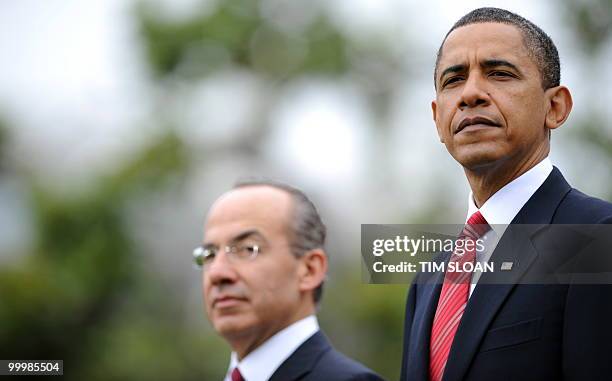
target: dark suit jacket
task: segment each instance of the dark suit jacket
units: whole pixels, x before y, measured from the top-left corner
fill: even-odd
[[[320,330],[307,340],[288,358],[281,365],[271,377],[269,381],[361,381],[382,381],[383,379],[372,371],[361,364],[345,356],[333,348],[323,333]]]
[[[453,342],[442,381],[475,380],[612,380],[612,284],[587,285],[568,282],[561,284],[525,284],[522,280],[543,268],[547,256],[535,236],[518,240],[506,231],[490,258],[492,262],[513,261],[521,265],[519,271],[504,273],[507,278],[503,284],[485,284],[486,276],[498,276],[484,272],[467,305]],[[612,204],[588,196],[571,187],[555,167],[550,175],[514,218],[511,224],[593,224],[612,223]],[[401,373],[401,381],[424,381],[429,379],[429,348],[433,318],[440,294],[443,273],[425,275],[421,273],[411,286],[407,300],[404,333],[404,349]]]

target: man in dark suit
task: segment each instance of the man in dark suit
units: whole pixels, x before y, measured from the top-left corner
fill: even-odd
[[[315,207],[302,192],[283,184],[260,183],[243,183],[221,196],[210,209],[205,225],[203,245],[194,251],[194,258],[203,270],[203,291],[207,314],[216,331],[228,342],[233,350],[226,380],[266,381],[321,380],[335,381],[366,380],[379,381],[380,377],[370,370],[335,350],[320,330],[315,314],[321,295],[328,264],[324,246],[326,230]]]
[[[443,273],[419,274],[410,289],[406,307],[402,380],[612,380],[612,289],[610,284],[583,284],[570,276],[562,282],[544,282],[537,277],[550,270],[550,264],[580,252],[562,253],[550,245],[550,234],[542,233],[561,224],[608,224],[612,222],[612,204],[585,195],[571,187],[548,159],[551,131],[562,125],[572,109],[570,90],[560,84],[560,68],[557,50],[551,39],[537,26],[516,14],[496,8],[480,8],[465,15],[448,32],[438,52],[435,71],[436,98],[432,103],[433,116],[440,139],[454,159],[463,167],[471,189],[465,230],[469,239],[484,239],[489,250],[468,259],[472,261],[503,263],[506,271],[468,275],[459,279]],[[457,260],[455,252],[440,256],[439,261]]]

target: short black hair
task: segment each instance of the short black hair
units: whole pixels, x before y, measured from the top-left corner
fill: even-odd
[[[450,33],[456,29],[463,26],[480,23],[501,23],[511,25],[517,27],[521,32],[523,36],[523,41],[529,53],[538,67],[541,76],[543,89],[548,89],[560,85],[560,62],[557,49],[553,41],[543,30],[533,23],[519,15],[503,9],[490,7],[482,7],[474,10],[465,15],[458,20],[447,33],[438,50],[436,60],[434,72],[434,86],[436,86],[436,81],[438,66],[441,57],[444,44]]]
[[[233,189],[238,189],[253,186],[266,186],[281,190],[288,193],[293,198],[293,213],[292,217],[293,223],[289,231],[291,250],[294,256],[300,257],[310,250],[320,249],[324,249],[326,234],[326,228],[315,206],[305,193],[296,188],[280,182],[264,179],[248,179],[239,181],[235,184]],[[323,282],[315,289],[313,297],[316,304],[321,300],[323,291]]]

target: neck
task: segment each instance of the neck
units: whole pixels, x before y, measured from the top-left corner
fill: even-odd
[[[535,166],[547,157],[549,151],[547,146],[546,148],[527,158],[517,164],[511,160],[502,161],[489,164],[474,168],[464,168],[465,173],[474,197],[474,201],[477,207],[481,208],[484,203],[499,190]]]
[[[315,313],[315,308],[313,302],[312,305],[301,309],[287,319],[284,319],[282,323],[278,323],[263,329],[257,326],[258,332],[249,332],[242,335],[231,337],[225,337],[229,342],[232,349],[237,355],[239,362],[249,354],[262,345],[269,339],[280,331],[301,320]]]

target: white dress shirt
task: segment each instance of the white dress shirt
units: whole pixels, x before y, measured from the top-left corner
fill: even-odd
[[[472,191],[469,195],[466,222],[472,214],[479,210],[486,220],[492,228],[482,238],[484,242],[485,250],[481,252],[477,252],[476,261],[484,264],[488,262],[492,253],[508,226],[521,209],[544,182],[553,169],[550,159],[547,157],[535,166],[499,190],[486,201],[480,209],[477,208],[474,202]],[[472,277],[469,296],[471,296],[482,273],[475,271]]]
[[[267,381],[287,358],[301,345],[314,334],[319,331],[319,327],[316,315],[312,315],[298,321],[278,332],[249,354],[239,361],[235,352],[231,352],[230,364],[224,381],[231,381],[231,372],[237,366],[245,381]]]

